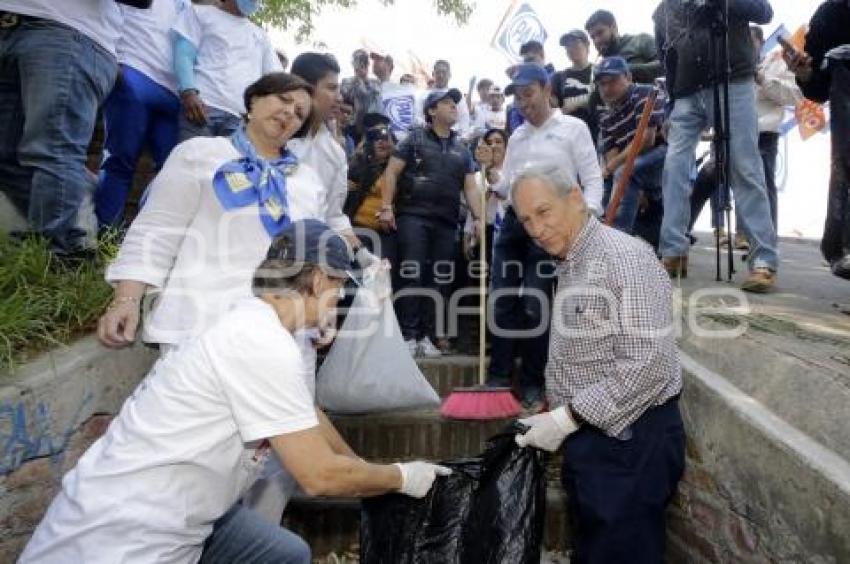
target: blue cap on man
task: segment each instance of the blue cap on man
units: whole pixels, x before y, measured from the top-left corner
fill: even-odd
[[[449,89],[436,89],[429,92],[424,105],[425,112],[441,101],[447,98],[451,98],[456,104],[460,102],[463,95],[459,90],[455,88]]]
[[[617,56],[612,56],[604,59],[599,63],[597,65],[594,70],[594,80],[607,76],[624,76],[630,73],[629,65],[623,57]]]
[[[353,259],[349,246],[343,238],[324,223],[314,219],[306,219],[292,222],[285,227],[273,239],[267,253],[267,259],[287,260],[295,263],[315,265],[319,267],[329,275],[342,278],[350,277],[351,264]]]
[[[522,63],[513,67],[510,72],[511,82],[505,89],[505,94],[509,96],[514,94],[516,88],[531,85],[535,83],[544,84],[548,83],[549,79],[549,74],[545,68],[541,65],[536,63]]]

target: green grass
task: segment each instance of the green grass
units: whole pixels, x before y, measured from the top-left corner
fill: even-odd
[[[59,265],[48,251],[46,241],[35,238],[16,242],[0,232],[0,371],[5,371],[41,352],[59,344],[65,344],[95,328],[98,317],[110,300],[112,289],[103,279],[104,267],[117,251],[117,238],[109,237],[99,246],[97,259],[72,266]]]

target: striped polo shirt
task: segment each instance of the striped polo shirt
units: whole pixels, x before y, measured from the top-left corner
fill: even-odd
[[[641,85],[631,84],[623,102],[606,110],[600,118],[600,142],[603,154],[607,154],[612,149],[623,151],[633,139],[642,115],[646,101],[652,91],[657,89],[651,85]],[[657,128],[661,126],[664,120],[665,114],[664,110],[665,100],[664,94],[659,91],[650,120],[650,128]]]

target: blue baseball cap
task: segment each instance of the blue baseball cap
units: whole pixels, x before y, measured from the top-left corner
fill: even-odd
[[[629,65],[623,57],[617,56],[613,56],[604,59],[594,68],[594,79],[595,81],[604,76],[624,76],[630,73]]]
[[[521,87],[528,86],[535,83],[546,84],[549,80],[549,74],[543,66],[536,63],[522,63],[513,67],[510,74],[511,78],[511,82],[505,89],[505,94],[509,96],[514,94],[516,88]]]
[[[353,277],[350,272],[352,265],[353,257],[349,246],[343,238],[321,221],[313,219],[307,219],[292,222],[282,229],[273,239],[267,253],[267,259],[286,260],[301,264],[319,266],[326,274],[339,278]]]
[[[458,89],[453,88],[449,89],[439,89],[433,90],[427,95],[424,107],[425,112],[441,101],[447,98],[451,98],[456,104],[460,102],[462,98],[461,92]]]

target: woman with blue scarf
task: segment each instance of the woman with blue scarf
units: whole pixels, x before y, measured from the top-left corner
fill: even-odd
[[[287,142],[307,129],[311,108],[311,87],[300,78],[284,73],[271,73],[249,86],[244,93],[246,112],[242,126],[230,137],[193,138],[176,147],[151,185],[146,203],[127,233],[116,260],[108,267],[106,279],[115,286],[114,298],[99,322],[98,337],[105,346],[122,347],[134,342],[140,318],[141,298],[147,293],[156,295],[151,308],[146,312],[142,339],[167,349],[197,335],[227,311],[234,300],[250,294],[251,273],[264,256],[273,237],[292,221],[310,218],[323,219],[326,214],[326,192],[313,169],[299,162],[286,147]]]

